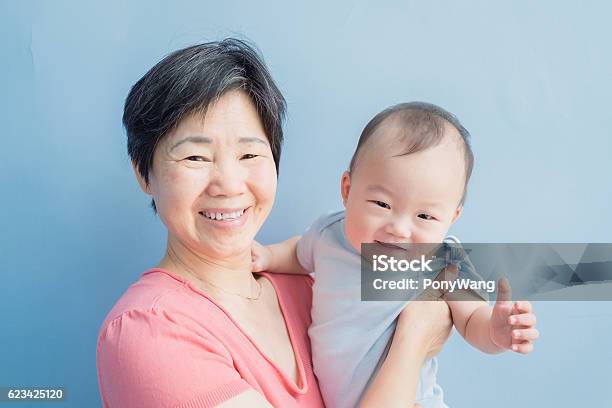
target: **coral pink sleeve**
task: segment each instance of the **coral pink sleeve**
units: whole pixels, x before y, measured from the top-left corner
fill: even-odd
[[[237,395],[251,387],[238,373],[227,350],[210,334],[189,328],[189,322],[177,322],[175,317],[162,312],[133,310],[124,313],[109,322],[107,326],[102,332],[98,342],[97,361],[104,407],[128,407],[132,408],[179,407],[193,408],[214,406]]]

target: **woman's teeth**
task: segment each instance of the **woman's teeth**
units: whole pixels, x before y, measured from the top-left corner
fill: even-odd
[[[240,218],[243,214],[245,210],[243,209],[238,211],[227,213],[214,212],[204,211],[203,214],[205,217],[214,220],[234,220]]]

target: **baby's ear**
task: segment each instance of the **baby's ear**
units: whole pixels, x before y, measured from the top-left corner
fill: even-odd
[[[463,207],[461,204],[456,210],[451,221],[451,224],[453,224],[461,215],[463,211]]]
[[[342,175],[341,180],[341,193],[343,201],[343,203],[346,207],[346,202],[347,202],[350,189],[350,173],[349,171],[345,171]]]

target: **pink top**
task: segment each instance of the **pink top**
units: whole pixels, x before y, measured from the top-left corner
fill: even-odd
[[[263,273],[274,285],[297,361],[299,379],[298,386],[269,359],[220,304],[181,277],[163,269],[151,269],[126,291],[107,316],[100,330],[97,348],[97,365],[100,390],[104,407],[187,407],[191,408],[216,406],[248,389],[259,391],[274,407],[324,407],[311,362],[310,344],[307,331],[311,320],[310,315],[312,278],[304,275],[272,274]]]

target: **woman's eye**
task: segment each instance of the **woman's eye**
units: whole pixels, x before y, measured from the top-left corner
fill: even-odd
[[[435,220],[435,217],[432,216],[428,214],[422,213],[417,216],[425,220]]]
[[[386,203],[381,201],[375,200],[371,200],[371,202],[381,207],[386,209],[390,209],[390,206]]]
[[[206,162],[211,161],[206,158],[202,156],[188,156],[190,157],[186,157],[185,160],[191,161]]]
[[[246,154],[242,156],[241,159],[251,159],[257,157],[258,157],[258,155],[252,154]]]

